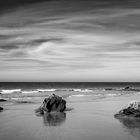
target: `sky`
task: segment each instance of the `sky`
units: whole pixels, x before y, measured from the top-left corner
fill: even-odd
[[[140,0],[19,0],[0,0],[0,81],[4,82],[8,81],[13,82],[19,81],[36,82],[112,82],[140,82]]]

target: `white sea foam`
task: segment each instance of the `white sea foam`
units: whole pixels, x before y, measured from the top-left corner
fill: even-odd
[[[31,91],[22,91],[22,93],[30,93],[43,92],[53,92],[64,91],[68,91],[81,92],[93,92],[93,90],[89,89],[72,89],[66,88],[68,89],[38,89]]]
[[[93,90],[89,89],[73,89],[73,91],[78,92],[93,92]]]
[[[82,97],[87,96],[91,96],[91,95],[79,94],[75,95],[68,96],[70,97]]]
[[[26,99],[31,100],[33,98],[30,97],[26,97]]]
[[[106,97],[104,96],[108,97],[120,95],[121,94],[117,94],[111,93],[113,94],[109,93],[111,94],[93,94],[91,95],[87,94],[89,95],[85,94],[77,94],[69,96],[70,97],[83,97],[92,96],[95,97],[93,96],[98,97],[104,97],[102,96]]]
[[[13,100],[21,100],[23,98],[16,98],[15,99],[14,97],[9,99]]]
[[[32,90],[30,91],[22,91],[23,94],[27,94],[38,93],[38,91],[36,90]]]
[[[21,89],[13,89],[9,90],[1,90],[1,93],[4,94],[10,94],[14,93],[21,92]]]
[[[37,89],[38,92],[52,92],[56,91],[56,89]]]
[[[13,97],[9,99],[17,101],[20,100],[31,100],[33,98],[29,97]]]
[[[106,94],[106,96],[116,96],[120,94],[115,94],[111,93],[113,94]]]

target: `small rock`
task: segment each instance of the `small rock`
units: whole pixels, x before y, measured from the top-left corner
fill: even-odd
[[[28,103],[26,104],[31,103],[35,103],[31,101],[22,100],[18,100],[18,101],[15,102],[18,103],[26,103],[24,104]]]
[[[113,88],[105,88],[105,90],[113,90]],[[114,90],[115,90],[115,89],[114,88]]]
[[[127,107],[126,107],[121,110],[116,114],[114,115],[116,118],[123,117],[127,117],[140,118],[140,102],[136,101],[132,101],[134,102],[130,102]]]
[[[128,86],[127,86],[123,89],[126,90],[130,90],[132,88]]]
[[[4,110],[2,109],[4,108],[0,107],[0,111]]]
[[[0,99],[0,102],[6,102],[8,100],[2,99]]]

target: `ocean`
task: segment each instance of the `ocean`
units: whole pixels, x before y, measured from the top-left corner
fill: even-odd
[[[72,89],[76,88],[81,89],[88,89],[86,88],[94,89],[101,88],[99,89],[104,88],[122,88],[128,86],[136,88],[139,88],[140,87],[140,83],[134,82],[0,82],[0,90],[9,89],[20,89],[24,90],[29,89],[27,90],[40,89],[69,89],[67,88]]]
[[[135,89],[140,90],[140,83],[107,83],[83,82],[1,82],[0,85],[0,98],[15,98],[36,97],[45,97],[53,93],[60,95],[64,97],[79,96],[77,97],[84,96],[88,96],[90,99],[89,95],[90,96],[98,98],[102,98],[108,96],[116,96],[124,94],[128,94],[128,90],[124,90],[126,86],[127,87],[132,87],[130,88]],[[132,90],[132,92],[135,92],[135,90]]]

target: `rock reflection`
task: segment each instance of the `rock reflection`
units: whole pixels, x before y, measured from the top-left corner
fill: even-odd
[[[118,118],[121,123],[123,124],[124,128],[126,128],[129,133],[133,136],[139,140],[140,138],[140,119],[126,118]]]
[[[62,112],[53,112],[51,113],[45,113],[43,116],[43,121],[45,126],[56,126],[61,125],[65,122],[66,118],[66,113]]]

